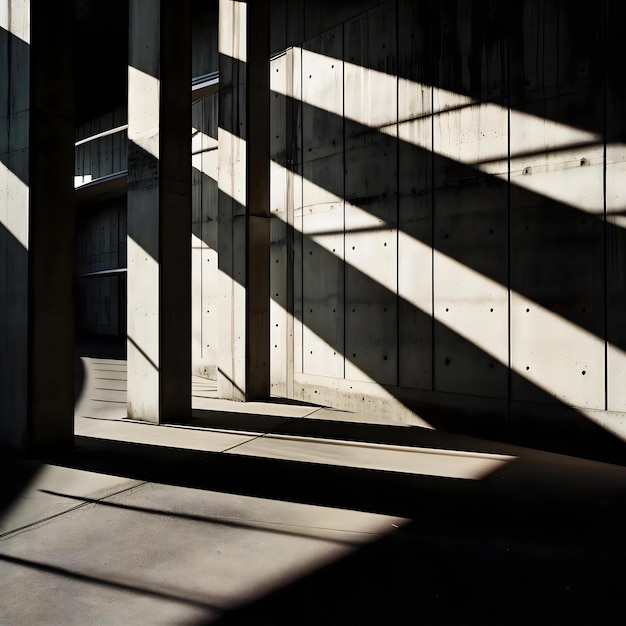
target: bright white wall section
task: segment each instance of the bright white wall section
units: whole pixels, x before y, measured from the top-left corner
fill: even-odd
[[[255,26],[249,19],[248,2],[236,0],[219,0],[219,14],[218,47],[219,53],[246,64],[248,58],[248,29],[250,25]]]

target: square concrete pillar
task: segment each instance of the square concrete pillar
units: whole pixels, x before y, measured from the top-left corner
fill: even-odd
[[[218,393],[220,397],[244,401],[269,397],[270,390],[269,277],[270,242],[269,174],[269,3],[262,0],[235,1],[219,0],[219,53],[220,75],[218,144],[219,151],[218,248],[219,278],[219,318]]]
[[[161,423],[188,417],[191,409],[191,31],[189,0],[174,2],[129,0],[128,133],[128,271],[127,280],[128,414],[132,419]]]
[[[74,119],[73,48],[75,15],[74,0],[62,0],[53,3],[24,0],[6,0],[0,4],[0,447],[25,452],[42,452],[73,444],[74,393],[74,308],[73,287],[74,265]]]

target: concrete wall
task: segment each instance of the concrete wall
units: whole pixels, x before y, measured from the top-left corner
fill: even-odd
[[[75,186],[77,187],[104,177],[127,172],[127,112],[125,106],[118,106],[112,110],[79,125],[76,132],[75,167]]]
[[[120,336],[125,332],[126,303],[125,298],[126,240],[126,206],[123,197],[121,200],[80,208],[77,221],[77,287],[76,300],[77,330],[107,335]]]
[[[192,109],[192,312],[192,373],[215,379],[216,373],[218,333],[217,314],[217,280],[218,276],[217,245],[218,186],[217,181],[217,115],[218,95],[216,93],[194,103]]]
[[[120,336],[125,333],[126,297],[126,219],[125,181],[119,180],[114,190],[99,186],[97,182],[112,176],[124,177],[127,172],[127,115],[126,106],[120,106],[80,124],[76,130],[74,186],[79,188],[87,184],[91,187],[83,197],[85,190],[81,189],[77,194],[76,275],[76,317],[78,331],[105,335]],[[103,201],[103,196],[108,196],[111,200]],[[110,273],[114,270],[123,270],[117,273]]]
[[[196,77],[205,75],[218,70],[217,32],[218,26],[218,0],[202,0],[198,2],[192,2],[192,76]]]
[[[193,185],[193,217],[191,250],[192,260],[193,333],[192,356],[194,373],[215,378],[217,334],[215,286],[217,273],[217,93],[193,103],[192,143]],[[79,330],[108,335],[125,333],[125,275],[84,276],[98,272],[126,268],[126,213],[123,184],[110,191],[102,191],[106,195],[118,195],[118,200],[101,202],[98,185],[79,208],[77,243],[77,275],[78,279],[77,308]],[[127,173],[127,116],[125,107],[117,107],[111,111],[81,124],[76,130],[75,183],[78,187],[112,175]],[[193,54],[194,76],[215,70],[217,61],[216,36],[216,4],[193,16]]]
[[[0,5],[0,447],[27,452],[71,445],[73,429],[74,329],[74,304],[73,279],[75,231],[72,178],[74,114],[74,57],[73,42],[74,2],[48,4],[19,0],[11,0]]]
[[[290,49],[272,63],[273,178],[275,252],[273,281],[273,389],[276,393],[345,408],[370,407],[374,421],[431,425],[551,447],[585,446],[594,437],[607,444],[606,431],[624,435],[624,305],[624,167],[623,88],[619,79],[616,23],[623,18],[621,5],[611,0],[591,8],[578,4],[527,0],[519,3],[425,2],[347,3],[353,15]],[[305,32],[289,6],[282,23],[298,23],[292,32]],[[286,311],[292,310],[292,340]]]
[[[577,2],[527,0],[516,3],[378,1],[292,2],[272,2],[271,50],[285,52],[271,61],[271,347],[272,393],[328,405],[370,411],[372,421],[433,426],[582,452],[593,439],[610,447],[606,432],[622,435],[626,395],[624,384],[626,338],[622,321],[626,309],[624,247],[624,121],[618,26],[625,13],[618,0],[607,0],[590,9]],[[217,358],[216,284],[217,280],[217,96],[211,96],[193,105],[193,371],[213,377]],[[215,30],[207,14],[195,29],[195,67],[214,69]]]

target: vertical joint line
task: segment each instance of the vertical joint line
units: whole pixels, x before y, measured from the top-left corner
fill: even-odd
[[[287,56],[286,67],[286,84],[288,85],[289,95],[286,106],[286,124],[285,139],[287,159],[287,173],[285,194],[286,210],[286,228],[285,275],[287,294],[287,310],[285,334],[285,366],[283,370],[285,378],[285,397],[293,398],[294,358],[294,317],[295,313],[294,290],[294,195],[293,184],[295,173],[294,127],[295,110],[294,85],[294,53],[292,49]],[[285,4],[285,37],[287,42],[288,34],[288,5]],[[270,95],[270,108],[271,106],[271,93]]]
[[[603,75],[602,79],[603,89],[603,212],[604,219],[603,228],[603,269],[604,279],[603,283],[604,291],[604,309],[603,313],[604,333],[604,397],[605,401],[604,408],[608,411],[609,401],[609,314],[609,283],[608,273],[609,269],[608,256],[607,175],[607,148],[608,126],[608,63],[606,42],[608,13],[607,0],[602,5],[602,24],[603,38],[602,61]]]
[[[301,226],[298,232],[298,243],[300,251],[300,315],[301,319],[300,328],[300,354],[299,356],[301,373],[304,373],[304,270],[304,250],[303,219],[304,197],[304,121],[303,82],[303,48],[300,47],[299,57],[300,75],[300,99],[299,103],[300,121],[300,152],[299,156],[300,194],[300,216]],[[304,32],[305,23],[304,18],[306,3],[303,3],[303,23],[302,27]]]
[[[400,236],[399,236],[401,224],[400,203],[400,147],[399,132],[400,106],[399,102],[400,98],[399,82],[400,64],[399,21],[399,2],[396,0],[395,5],[395,12],[396,64],[396,149],[396,385],[400,387],[401,379],[401,344],[400,309],[402,300],[400,296]]]
[[[433,23],[434,17],[433,5],[431,4],[429,53],[430,57],[430,80],[432,80],[430,101],[431,111],[430,110],[431,122],[430,179],[431,229],[431,389],[435,392],[435,369],[436,365],[435,358],[435,354],[436,350],[435,343],[436,319],[435,314],[435,154],[434,150],[435,134],[434,95],[436,81],[434,79],[435,68],[434,49],[434,27]]]
[[[346,379],[346,347],[347,343],[346,334],[346,269],[347,265],[346,260],[346,162],[347,164],[346,153],[347,149],[346,142],[345,96],[346,85],[345,76],[346,40],[345,39],[345,21],[342,25],[342,121],[343,147],[342,154],[343,156],[342,161],[343,173],[342,171],[343,187],[343,260],[342,266],[343,272],[343,287],[342,294],[343,300],[341,309],[343,310],[343,348],[342,352],[343,356],[342,366],[343,370],[343,378]]]
[[[505,62],[507,86],[506,90],[507,96],[507,222],[507,317],[508,366],[507,371],[507,410],[506,437],[510,440],[512,435],[511,431],[512,373],[512,319],[511,308],[512,300],[511,296],[512,274],[512,237],[511,233],[512,225],[511,164],[511,52],[511,30],[509,30],[505,50],[506,58]],[[511,24],[509,20],[509,29]]]
[[[243,91],[245,99],[244,117],[245,131],[245,206],[244,235],[245,239],[244,256],[244,275],[243,279],[245,288],[244,319],[244,326],[243,330],[244,338],[243,352],[244,356],[243,374],[244,378],[243,389],[244,402],[250,400],[249,394],[250,390],[250,378],[249,374],[251,361],[250,352],[250,297],[249,271],[250,255],[250,145],[251,130],[250,125],[250,82],[251,76],[249,60],[249,55],[246,59],[245,84],[242,89],[239,76],[235,88],[238,92],[237,99],[239,100]],[[248,55],[250,50],[250,22],[249,15],[250,5],[246,10],[245,26],[246,32],[246,49]],[[235,324],[240,322],[233,324],[233,335],[231,341],[232,367],[231,372],[235,372],[235,344],[237,333]],[[234,315],[235,300],[230,314]],[[234,245],[233,247],[233,257],[236,253]],[[233,218],[232,226],[234,232],[235,227]],[[235,264],[233,263],[233,275],[235,272]],[[233,292],[231,286],[231,298]],[[233,241],[235,236],[233,232]]]

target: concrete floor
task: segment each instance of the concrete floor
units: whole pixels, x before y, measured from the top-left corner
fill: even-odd
[[[422,429],[355,423],[355,416],[319,407],[277,403],[238,404],[217,400],[211,380],[193,379],[194,410],[191,424],[156,426],[124,420],[125,364],[118,359],[84,359],[84,391],[77,404],[75,449],[59,457],[30,461],[6,458],[1,460],[0,577],[0,623],[5,624],[487,624],[625,623],[622,586],[625,571],[626,468]]]

